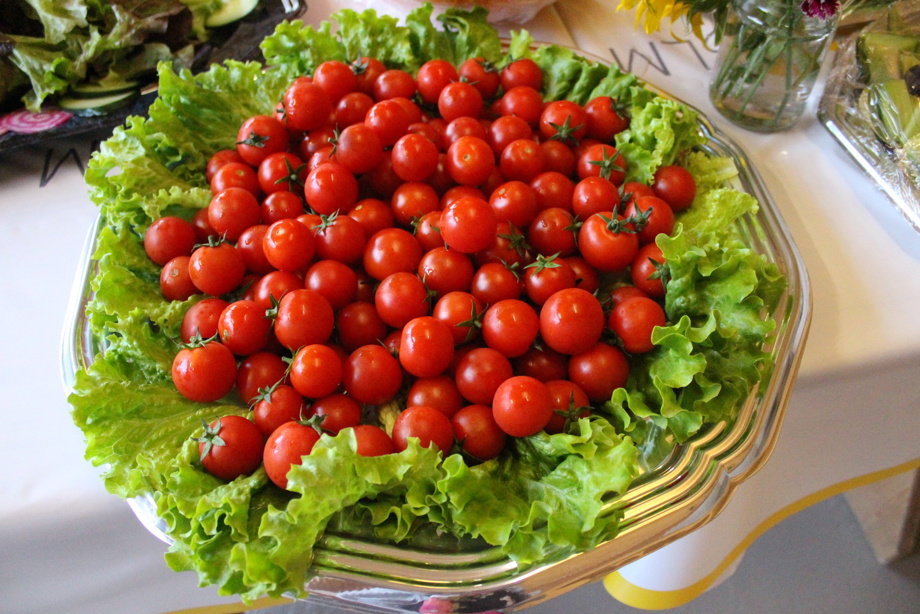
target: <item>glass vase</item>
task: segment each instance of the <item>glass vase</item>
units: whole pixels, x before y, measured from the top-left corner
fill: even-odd
[[[822,20],[808,16],[801,9],[801,0],[734,0],[727,19],[717,58],[715,76],[710,85],[710,98],[716,109],[732,122],[746,129],[763,132],[781,131],[793,127],[803,114],[837,25],[837,15]]]

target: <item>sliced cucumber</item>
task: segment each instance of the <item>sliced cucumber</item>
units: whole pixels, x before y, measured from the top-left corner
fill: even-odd
[[[107,96],[87,97],[65,96],[58,103],[61,108],[83,116],[90,116],[105,115],[130,104],[139,96],[139,91],[135,89],[129,91]]]
[[[258,4],[258,0],[226,0],[223,6],[205,20],[206,27],[220,27],[241,19],[250,13]]]
[[[71,90],[70,95],[75,98],[92,98],[107,97],[140,89],[138,81],[127,81],[122,83],[114,84],[84,83],[75,85]]]

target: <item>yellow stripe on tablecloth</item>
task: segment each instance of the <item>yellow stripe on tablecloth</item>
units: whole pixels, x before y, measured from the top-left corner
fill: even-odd
[[[859,487],[864,486],[913,470],[920,468],[920,457],[900,465],[847,480],[830,486],[814,493],[779,510],[764,520],[743,539],[712,572],[694,584],[681,589],[665,591],[659,591],[640,587],[627,580],[617,570],[604,578],[604,587],[614,598],[628,606],[649,610],[663,610],[681,606],[693,600],[709,589],[743,552],[768,530],[790,516],[828,498]]]

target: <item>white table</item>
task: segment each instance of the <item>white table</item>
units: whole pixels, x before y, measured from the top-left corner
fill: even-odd
[[[739,488],[724,511],[706,526],[606,577],[606,586],[614,598],[638,607],[662,607],[683,604],[728,574],[748,545],[767,528],[805,506],[848,489],[920,467],[920,317],[920,237],[815,119],[816,96],[804,121],[792,132],[766,136],[737,130],[715,114],[705,92],[714,55],[697,42],[675,43],[665,35],[648,36],[632,30],[632,16],[613,14],[612,3],[599,0],[561,0],[525,26],[539,40],[569,44],[622,63],[647,80],[700,108],[742,146],[767,184],[807,265],[814,301],[812,327],[798,378],[775,450],[763,469]],[[209,588],[198,588],[194,574],[171,572],[162,561],[165,546],[140,526],[126,504],[105,492],[96,470],[83,460],[82,433],[71,423],[60,377],[60,341],[72,285],[85,238],[96,213],[86,196],[82,173],[93,143],[79,139],[0,155],[0,258],[4,291],[0,297],[0,344],[3,348],[0,378],[6,401],[0,441],[0,610],[20,612],[156,613],[210,606],[237,603]],[[311,3],[308,21],[319,22],[338,6],[362,4],[320,0]],[[374,5],[382,13],[388,5],[382,0]]]

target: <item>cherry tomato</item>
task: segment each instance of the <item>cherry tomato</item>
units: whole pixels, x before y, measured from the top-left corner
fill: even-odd
[[[206,180],[210,183],[214,175],[220,168],[229,163],[244,163],[243,159],[235,148],[231,149],[222,149],[212,154],[207,163],[205,172]]]
[[[348,93],[357,90],[357,79],[351,67],[346,63],[336,60],[327,60],[320,63],[315,69],[312,76],[314,82],[323,89],[332,101],[337,101]]]
[[[240,127],[237,136],[236,149],[242,159],[252,167],[258,167],[262,160],[273,152],[285,151],[288,147],[288,133],[283,123],[273,116],[263,115],[256,115],[245,120]]]
[[[447,206],[442,212],[439,226],[443,238],[448,247],[466,253],[474,253],[489,247],[494,240],[498,223],[493,210],[488,201],[475,197],[463,197]]]
[[[640,244],[652,243],[659,234],[670,235],[673,231],[675,223],[674,213],[669,205],[662,199],[655,196],[640,196],[632,201],[623,212],[624,216],[634,218]]]
[[[222,299],[215,297],[210,297],[202,300],[193,305],[188,309],[183,317],[180,332],[183,343],[188,344],[196,334],[204,340],[211,338],[218,334],[218,323],[220,315],[229,303]]]
[[[685,211],[691,205],[696,195],[696,181],[686,168],[675,165],[658,167],[654,175],[652,185],[655,195],[667,202],[675,212]]]
[[[304,213],[304,206],[302,198],[300,195],[285,191],[271,193],[263,199],[260,208],[260,212],[261,220],[263,224],[269,225],[281,219],[295,218]]]
[[[528,226],[527,237],[532,248],[542,255],[547,256],[558,254],[563,257],[573,254],[577,251],[576,238],[577,224],[571,212],[558,206],[540,210]]]
[[[614,137],[629,126],[629,121],[625,113],[614,99],[608,96],[597,96],[586,103],[584,108],[587,118],[587,136],[605,143],[613,143]]]
[[[500,107],[503,114],[518,116],[532,127],[538,126],[543,108],[543,99],[538,89],[526,86],[517,86],[506,90],[500,101]]]
[[[241,416],[229,415],[219,418],[206,426],[204,434],[197,438],[201,465],[210,473],[223,480],[230,481],[244,475],[250,475],[262,464],[263,440],[261,431],[253,422]]]
[[[263,244],[264,238],[268,231],[268,226],[263,224],[258,224],[249,227],[242,232],[236,244],[237,249],[240,253],[243,259],[247,271],[261,275],[263,275],[276,269],[266,257]]]
[[[395,453],[396,449],[391,437],[382,429],[373,425],[359,425],[353,428],[356,442],[356,451],[360,456],[371,457]]]
[[[179,256],[189,256],[192,252],[196,239],[194,230],[190,223],[184,219],[172,216],[166,216],[154,221],[147,229],[144,236],[144,248],[149,258],[158,265],[164,265],[173,258]]]
[[[482,319],[483,309],[482,303],[469,292],[459,291],[453,291],[445,294],[438,299],[432,311],[433,316],[448,325],[452,333],[455,345],[466,343],[478,337]]]
[[[218,242],[208,245],[203,245],[195,249],[189,260],[188,269],[191,280],[201,292],[214,296],[218,296],[229,293],[238,287],[242,281],[246,270],[242,256],[234,246],[225,242]]]
[[[397,417],[393,427],[392,438],[398,452],[407,449],[409,439],[418,439],[419,445],[426,448],[434,446],[446,456],[450,451],[453,445],[454,435],[450,419],[435,408],[424,406],[414,406],[403,410]]]
[[[495,156],[489,144],[483,139],[472,136],[462,136],[452,143],[446,152],[447,156],[446,161],[448,173],[453,180],[462,185],[469,186],[479,186],[486,182],[496,166]]]
[[[479,404],[462,407],[451,419],[456,439],[464,453],[480,461],[484,461],[497,457],[503,450],[508,437],[495,421],[492,410],[489,406]]]
[[[400,390],[403,380],[403,372],[399,362],[384,345],[372,344],[359,347],[350,354],[344,364],[343,381],[345,392],[359,402],[374,405],[381,405],[393,399]]]
[[[519,375],[528,375],[542,381],[567,378],[567,356],[541,344],[533,347],[513,361],[514,372]]]
[[[457,69],[459,77],[470,83],[479,90],[484,100],[490,100],[496,93],[500,85],[500,77],[499,72],[493,64],[481,57],[475,57],[465,60]]]
[[[568,379],[578,385],[588,396],[592,403],[601,403],[609,401],[614,390],[627,384],[629,373],[629,365],[626,356],[619,348],[600,341],[597,345],[585,352],[570,357],[569,364],[569,375]]]
[[[166,263],[160,271],[159,282],[162,296],[169,301],[184,301],[200,291],[194,283],[190,275],[189,265],[190,261],[190,256],[177,256]]]
[[[231,187],[214,195],[207,208],[208,221],[214,232],[230,241],[236,241],[245,229],[260,222],[260,206],[258,201],[252,193],[242,188]]]
[[[328,123],[334,109],[333,102],[323,88],[308,78],[298,78],[293,81],[283,94],[283,104],[285,121],[289,129],[295,131],[309,131],[317,129]]]
[[[289,383],[287,376],[287,365],[278,353],[270,351],[261,351],[245,357],[240,361],[235,384],[238,394],[244,403],[250,406],[255,403],[262,392],[276,385]]]
[[[525,267],[523,276],[525,292],[532,303],[537,307],[542,306],[549,297],[561,290],[575,287],[576,281],[575,273],[567,262],[557,254],[548,257],[540,255],[535,261]]]
[[[291,386],[282,384],[266,389],[258,398],[253,407],[253,420],[264,436],[268,437],[275,430],[284,423],[301,420],[305,409],[304,397]]]
[[[539,210],[554,208],[558,208],[571,211],[575,184],[568,175],[554,170],[547,170],[532,179],[530,185],[536,194]]]
[[[417,91],[417,84],[415,79],[408,73],[402,70],[396,69],[389,69],[381,73],[375,81],[373,85],[373,93],[374,97],[377,101],[381,101],[398,97],[409,98],[411,99]]]
[[[469,403],[491,405],[496,391],[501,383],[513,376],[512,366],[508,358],[497,350],[486,347],[472,349],[464,354],[457,362],[454,371],[454,375],[458,390]]]
[[[218,168],[209,181],[212,194],[216,194],[232,187],[243,189],[257,197],[261,196],[262,192],[256,169],[241,160],[237,162],[229,162]]]
[[[263,453],[263,463],[266,473],[273,483],[283,489],[287,489],[288,483],[287,475],[293,465],[302,465],[303,457],[309,455],[321,435],[311,426],[292,421],[283,424],[276,429],[266,441]]]
[[[548,298],[540,310],[539,327],[542,339],[552,349],[563,354],[579,354],[590,349],[598,342],[605,325],[605,316],[599,300],[593,294],[578,288],[570,288],[559,291]]]
[[[358,182],[353,173],[346,167],[335,162],[330,162],[316,167],[307,175],[304,186],[304,194],[308,205],[318,214],[327,215],[340,210],[345,211],[352,207],[357,201],[359,190]]]
[[[304,397],[315,399],[327,396],[335,392],[341,383],[343,370],[342,361],[335,349],[322,343],[316,343],[301,347],[295,354],[291,362],[290,377],[291,385]]]
[[[504,264],[499,262],[490,262],[482,265],[474,274],[471,284],[470,292],[483,305],[490,305],[504,299],[515,299],[520,297],[523,290],[523,284],[518,275]]]
[[[357,293],[358,279],[356,272],[346,264],[335,260],[321,260],[311,265],[304,277],[304,287],[316,291],[326,298],[333,310],[337,311],[354,300]]]
[[[384,156],[384,145],[378,133],[370,126],[364,123],[362,117],[362,122],[349,125],[343,129],[336,140],[335,151],[335,160],[354,174],[366,173],[374,169],[382,160]]]
[[[422,257],[422,249],[417,240],[411,233],[403,229],[394,227],[381,230],[370,237],[366,244],[362,258],[364,270],[374,279],[379,281],[396,272],[415,272]]]
[[[306,345],[325,343],[330,337],[334,327],[334,313],[327,299],[318,292],[305,288],[288,291],[278,303],[274,326],[275,336],[283,346],[293,351]]]
[[[531,139],[518,139],[508,144],[503,150],[499,159],[499,169],[503,177],[509,180],[517,180],[523,182],[529,182],[545,170],[546,165],[544,157],[544,151],[539,143]]]
[[[590,401],[587,395],[577,384],[565,379],[557,379],[545,382],[553,400],[553,415],[545,428],[546,432],[552,434],[564,432],[569,423],[590,414]]]
[[[229,304],[223,311],[218,320],[218,328],[221,342],[236,355],[249,355],[261,350],[267,346],[272,323],[265,310],[254,301],[243,299]]]
[[[439,114],[448,122],[460,117],[478,117],[482,115],[484,108],[482,94],[474,85],[461,81],[455,81],[448,84],[440,91],[437,103]]]
[[[399,361],[403,368],[410,374],[420,378],[433,377],[442,373],[452,364],[454,345],[453,334],[447,324],[431,316],[421,316],[409,320],[402,328],[399,349]]]
[[[580,178],[596,176],[606,179],[616,185],[622,184],[625,179],[627,164],[625,157],[612,145],[601,143],[596,143],[588,146],[578,158],[576,172]]]
[[[663,298],[665,294],[665,287],[662,277],[667,274],[664,268],[665,260],[660,248],[654,243],[648,243],[639,249],[630,268],[630,274],[634,285],[648,296],[658,299]]]
[[[313,228],[316,252],[320,259],[336,261],[350,265],[355,264],[363,255],[366,239],[364,229],[359,222],[350,217],[336,213],[329,216],[323,216],[320,224]]]
[[[584,108],[577,103],[567,100],[558,100],[549,102],[544,107],[539,122],[539,133],[544,140],[555,139],[569,145],[575,145],[585,136],[588,126],[588,117]]]
[[[464,400],[458,389],[454,380],[450,375],[442,374],[434,376],[418,378],[413,382],[408,391],[406,401],[407,406],[425,405],[436,408],[450,418],[463,406]]]
[[[542,89],[543,79],[542,69],[532,59],[526,58],[521,58],[511,62],[501,69],[500,74],[500,82],[502,87],[506,91],[518,86],[527,86],[537,90]]]
[[[492,404],[493,417],[502,431],[514,437],[527,437],[540,431],[548,424],[553,414],[553,399],[545,383],[531,377],[518,375],[507,379],[496,390]]]
[[[313,232],[297,219],[287,218],[272,223],[268,228],[262,242],[262,247],[265,257],[272,266],[278,270],[291,272],[300,270],[308,265],[313,258],[315,250],[315,241]]]
[[[507,357],[512,358],[522,355],[529,350],[535,340],[539,330],[539,317],[531,305],[519,299],[505,299],[494,304],[487,308],[483,317],[482,326],[482,336],[487,346],[500,352]]]
[[[573,214],[584,220],[597,213],[610,215],[618,207],[620,199],[619,193],[615,185],[609,181],[597,176],[590,176],[580,180],[573,188],[571,207]]]
[[[438,165],[438,148],[430,139],[417,133],[409,133],[400,137],[393,146],[391,153],[393,171],[403,180],[409,182],[420,182],[425,180],[434,173]]]
[[[439,94],[444,87],[451,83],[459,80],[458,70],[448,61],[441,59],[435,59],[424,62],[418,71],[416,77],[418,92],[422,100],[429,105],[437,104]]]
[[[609,272],[624,270],[629,266],[637,253],[639,245],[638,236],[612,215],[607,216],[597,213],[587,218],[579,231],[578,242],[582,255],[587,262],[600,271]]]
[[[180,393],[190,400],[206,403],[216,401],[228,394],[233,387],[237,377],[237,364],[232,352],[225,346],[215,341],[210,341],[180,349],[173,360],[171,372],[173,382]]]
[[[405,272],[396,272],[386,277],[379,285],[375,294],[374,301],[377,312],[382,320],[393,328],[401,328],[414,318],[428,315],[430,308],[428,291],[421,279],[416,274]]]
[[[660,304],[651,298],[643,297],[634,297],[623,301],[614,306],[609,315],[608,325],[616,334],[622,343],[625,350],[633,355],[647,352],[655,348],[650,338],[655,327],[664,327],[668,322],[664,311]]]

